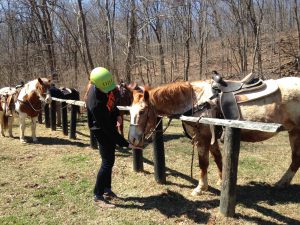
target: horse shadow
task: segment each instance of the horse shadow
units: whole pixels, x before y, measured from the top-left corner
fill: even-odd
[[[243,205],[244,207],[252,209],[258,212],[267,217],[271,217],[284,224],[300,224],[300,220],[294,219],[273,210],[265,207],[258,203],[265,202],[269,205],[273,206],[277,204],[291,203],[300,204],[300,194],[299,196],[300,189],[300,185],[298,184],[289,185],[286,189],[279,189],[274,187],[269,184],[260,182],[251,182],[247,184],[237,187],[237,202]],[[279,224],[269,221],[267,221],[262,218],[254,216],[246,215],[239,214],[235,215],[245,220],[259,224]]]
[[[45,145],[68,145],[80,147],[87,147],[90,145],[77,141],[73,141],[66,139],[50,137],[39,137],[38,140],[38,144]],[[30,142],[29,140],[28,142]]]
[[[186,136],[182,133],[175,134],[175,133],[173,134],[164,134],[163,138],[164,142],[166,142],[182,138],[183,138]]]
[[[125,203],[123,205],[122,202],[116,204],[116,206],[120,208],[131,209],[149,210],[156,209],[161,213],[169,218],[177,217],[179,223],[181,219],[180,217],[183,217],[182,222],[184,222],[184,217],[186,217],[192,220],[196,223],[207,223],[210,217],[210,213],[204,212],[217,207],[218,207],[219,203],[218,199],[199,201],[201,200],[192,201],[186,198],[182,195],[176,192],[169,190],[158,195],[151,196],[145,197],[133,197],[121,198],[119,199]],[[206,209],[202,211],[198,209]]]
[[[254,210],[268,218],[276,219],[279,222],[273,222],[257,216],[249,215],[238,213],[234,217],[251,223],[268,225],[283,224],[300,224],[300,220],[295,219],[260,205],[259,203],[264,202],[271,206],[278,204],[291,203],[300,204],[300,194],[299,196],[300,185],[291,185],[287,188],[283,190],[281,189],[277,189],[268,184],[255,182],[251,182],[248,184],[237,187],[237,203],[242,205],[247,208]],[[208,223],[213,216],[208,211],[219,207],[219,199],[216,195],[212,200],[189,200],[179,193],[169,190],[158,195],[156,195],[145,197],[134,197],[120,198],[120,202],[115,205],[120,208],[131,209],[150,210],[155,209],[169,218],[177,217],[179,221],[181,217],[184,216],[192,220],[196,223]]]

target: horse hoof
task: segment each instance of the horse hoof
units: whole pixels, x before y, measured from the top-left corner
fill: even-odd
[[[33,140],[33,143],[37,143],[38,141],[38,139],[37,138],[33,138],[32,142]]]
[[[191,194],[193,196],[197,196],[201,195],[206,191],[208,190],[208,186],[201,186],[203,187],[199,188],[198,187],[193,190]]]
[[[27,143],[24,139],[20,139],[20,142],[23,144]]]
[[[198,190],[194,189],[191,194],[193,196],[199,196],[203,194],[205,192],[202,190]]]
[[[193,196],[198,196],[202,194],[202,191],[200,190],[193,190],[191,194]]]

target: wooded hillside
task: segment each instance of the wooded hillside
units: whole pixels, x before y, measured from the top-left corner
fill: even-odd
[[[37,77],[43,77],[51,75],[59,85],[81,88],[87,81],[89,72],[96,66],[104,66],[113,72],[117,82],[122,79],[128,82],[133,81],[155,85],[172,81],[176,79],[192,80],[209,78],[211,70],[217,70],[229,77],[240,78],[252,71],[265,78],[295,75],[300,75],[300,65],[299,61],[300,53],[300,0],[164,0],[160,1],[150,0],[32,0],[0,0],[0,49],[1,53],[0,64],[0,86],[16,85],[21,80],[27,81]]]

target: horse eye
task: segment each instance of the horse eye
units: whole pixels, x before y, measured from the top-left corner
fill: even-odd
[[[145,111],[139,111],[139,115],[143,115]]]

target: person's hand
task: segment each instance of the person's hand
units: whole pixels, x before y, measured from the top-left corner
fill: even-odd
[[[121,116],[118,116],[117,118],[117,122],[116,126],[119,127],[120,127],[123,121]]]
[[[140,147],[135,146],[130,143],[129,144],[128,148],[135,149],[144,150]]]

